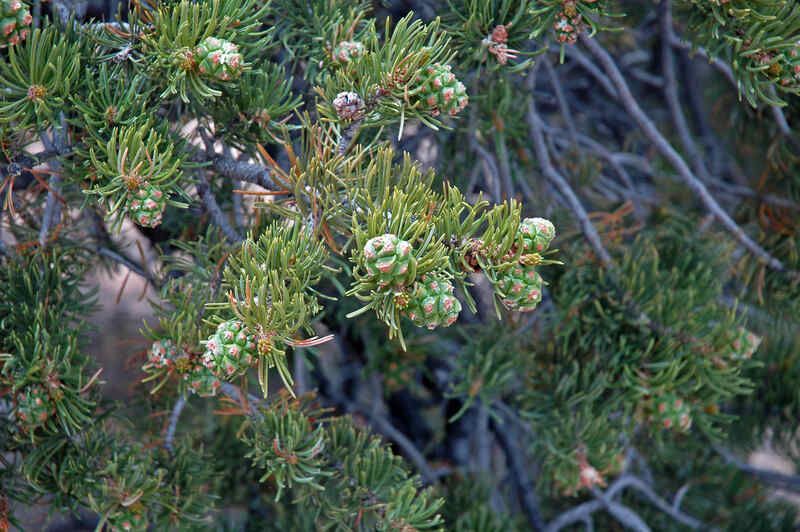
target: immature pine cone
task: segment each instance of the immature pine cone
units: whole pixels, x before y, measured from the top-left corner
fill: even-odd
[[[407,306],[403,313],[407,316],[419,327],[424,327],[431,329],[441,326],[447,327],[456,321],[461,310],[461,304],[453,295],[454,288],[451,282],[440,276],[428,274],[422,276],[420,281],[414,283],[414,287]]]
[[[256,352],[255,336],[251,334],[240,320],[233,319],[222,323],[218,326],[216,332],[206,342],[206,351],[202,358],[204,366],[209,369],[216,375],[228,379],[246,372],[255,360]]]
[[[516,310],[522,312],[533,311],[541,300],[543,280],[532,265],[520,265],[515,266],[501,277],[495,288],[499,295],[504,306],[510,310]]]
[[[361,42],[355,41],[341,41],[332,51],[332,56],[334,61],[338,63],[346,63],[359,56],[364,55],[365,47]]]
[[[202,365],[198,364],[190,369],[184,376],[184,380],[188,382],[188,389],[201,397],[211,397],[216,395],[222,384],[219,378],[209,369]]]
[[[399,288],[410,284],[416,275],[416,260],[413,254],[411,244],[392,234],[385,234],[371,239],[366,243],[363,251],[365,259],[365,266],[368,273],[376,278],[379,286],[383,287],[390,286]]]
[[[4,44],[13,45],[17,44],[26,38],[29,32],[29,27],[32,22],[32,17],[26,5],[19,0],[0,0],[0,45]]]
[[[224,81],[238,78],[242,72],[243,62],[243,57],[238,51],[238,46],[228,41],[212,37],[207,37],[195,48],[196,61],[198,69],[201,73],[213,78]]]
[[[555,236],[555,229],[553,225],[549,220],[542,218],[525,218],[520,225],[519,232],[522,236],[524,252],[529,253],[541,252],[546,250],[552,240]]]
[[[333,106],[339,118],[345,120],[357,120],[362,117],[365,107],[364,102],[358,94],[354,92],[340,92],[333,101]]]
[[[178,357],[178,349],[173,340],[165,339],[154,342],[148,352],[148,360],[155,368],[161,368],[176,360]]]
[[[425,103],[430,109],[433,116],[438,116],[442,111],[453,116],[465,108],[468,103],[468,98],[465,87],[455,76],[451,71],[450,65],[441,65],[437,63],[427,68],[426,75],[419,74],[417,79],[422,85],[422,89],[419,94]]]
[[[161,222],[163,212],[166,206],[166,199],[162,191],[156,187],[148,183],[143,183],[133,194],[133,198],[130,203],[130,214],[134,221],[140,226],[153,228],[158,226]]]
[[[674,393],[665,393],[651,399],[649,410],[648,420],[655,422],[666,428],[673,428],[680,431],[685,432],[690,429],[692,422],[690,406]]]

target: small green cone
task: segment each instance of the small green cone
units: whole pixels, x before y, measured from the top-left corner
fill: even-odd
[[[15,412],[15,416],[23,425],[26,429],[31,430],[43,425],[50,416],[56,413],[55,406],[45,388],[40,385],[31,385],[24,388],[17,396],[17,406]]]
[[[533,311],[541,300],[543,280],[532,265],[516,264],[508,272],[502,275],[494,289],[500,297],[502,303],[508,309],[523,312]]]
[[[423,86],[420,96],[434,117],[442,113],[450,115],[455,115],[466,107],[468,103],[468,98],[465,87],[452,73],[450,65],[442,65],[438,63],[428,67],[425,74],[420,74],[417,79]]]
[[[27,5],[18,0],[0,0],[0,44],[5,45],[14,45],[19,43],[27,37],[32,22],[32,18]]]
[[[244,62],[243,57],[238,51],[238,46],[228,41],[212,37],[206,37],[195,49],[197,67],[200,73],[212,78],[223,81],[235,79],[241,76]]]
[[[163,212],[166,206],[166,198],[161,190],[149,183],[145,183],[138,188],[133,194],[133,198],[130,202],[129,212],[135,223],[141,226],[154,228],[161,224]]]
[[[413,254],[413,249],[410,243],[400,239],[394,234],[385,234],[371,239],[366,243],[363,251],[366,262],[365,266],[368,273],[376,279],[380,287],[390,287],[400,288],[411,284],[416,276],[416,260]]]
[[[403,313],[419,327],[424,327],[431,329],[441,326],[447,327],[456,321],[461,310],[461,303],[453,296],[454,288],[451,282],[444,277],[428,274],[422,276],[421,280],[415,283],[408,304]]]
[[[521,233],[523,242],[523,252],[528,253],[542,252],[546,250],[552,240],[555,236],[555,230],[554,226],[549,220],[542,218],[526,218],[520,223],[519,233]]]
[[[233,319],[222,323],[218,326],[216,332],[206,341],[206,350],[202,357],[203,365],[216,375],[225,379],[229,379],[246,372],[255,360],[257,351],[256,350],[255,336],[251,334],[240,320]]]

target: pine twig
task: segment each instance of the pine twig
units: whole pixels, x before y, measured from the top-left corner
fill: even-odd
[[[124,257],[105,247],[97,247],[96,252],[124,266],[146,280],[155,284],[155,279],[152,274],[143,268]]]
[[[589,73],[600,85],[613,100],[618,100],[619,96],[616,89],[609,79],[590,59],[574,46],[567,46],[566,51],[567,57],[575,61],[578,65]],[[558,49],[553,49],[554,52],[559,53]]]
[[[591,491],[613,517],[627,528],[636,532],[651,532],[650,528],[638,514],[625,505],[612,501],[609,495],[594,487]]]
[[[54,222],[59,218],[61,211],[59,200],[61,189],[60,185],[61,179],[60,173],[61,167],[60,162],[56,158],[50,161],[50,166],[53,173],[48,185],[48,189],[42,221],[39,234],[39,243],[41,248],[45,248],[47,241],[49,232]],[[64,113],[60,113],[62,133],[58,132],[56,126],[53,127],[52,142],[43,131],[40,135],[42,142],[46,149],[57,154],[61,154],[67,152],[66,139],[62,137],[66,132],[66,121]]]
[[[635,530],[650,530],[640,517],[627,507],[612,501],[616,494],[629,487],[633,489],[660,510],[682,524],[694,530],[703,529],[716,530],[709,527],[700,521],[682,512],[662,499],[645,483],[641,479],[629,474],[623,474],[612,483],[605,492],[596,489],[592,490],[596,499],[579,505],[560,514],[547,525],[544,532],[556,532],[573,523],[582,521],[593,513],[603,508],[607,508],[611,514],[622,523]]]
[[[470,148],[474,151],[482,158],[486,165],[492,180],[492,196],[494,201],[499,204],[502,201],[501,196],[500,171],[496,162],[492,154],[478,142],[477,138],[474,133],[470,137]]]
[[[715,451],[723,457],[726,462],[734,466],[741,471],[755,477],[760,481],[770,486],[795,493],[800,493],[800,475],[790,475],[751,466],[738,458],[729,451],[718,445],[714,445]]]
[[[475,439],[475,458],[476,466],[478,471],[490,471],[491,449],[491,444],[489,436],[489,411],[486,405],[482,404],[477,407],[476,431],[474,435]]]
[[[584,521],[597,511],[604,507],[603,502],[597,499],[583,503],[560,514],[548,524],[544,531],[547,532],[557,532],[574,523]]]
[[[256,184],[266,190],[282,190],[284,187],[271,178],[271,171],[264,166],[238,161],[230,157],[222,156],[206,152],[212,163],[212,168],[224,176],[233,179],[237,179]]]
[[[505,190],[505,198],[500,197],[503,199],[514,197],[514,191],[511,176],[510,164],[505,135],[501,130],[496,133],[496,145],[497,149],[500,173],[502,180],[502,185]]]
[[[787,140],[794,150],[800,152],[800,143],[793,134],[790,126],[787,121],[782,108],[776,105],[771,106],[771,112],[780,132]],[[773,96],[775,95],[775,91],[774,87],[770,87],[770,91]]]
[[[180,415],[186,404],[186,399],[184,395],[180,395],[177,400],[174,406],[170,416],[166,435],[164,445],[171,455],[174,451],[173,446],[173,442],[177,425]]]
[[[354,139],[357,135],[361,127],[363,119],[358,119],[352,121],[344,128],[336,150],[337,154],[344,155],[348,150]]]
[[[210,189],[209,183],[203,173],[198,171],[197,176],[198,180],[197,189],[204,203],[207,210],[211,215],[213,220],[220,228],[228,241],[232,244],[238,244],[243,240],[237,231],[230,225]]]
[[[235,385],[227,382],[223,382],[220,388],[223,394],[224,394],[240,405],[245,412],[250,416],[263,421],[263,414],[256,408],[248,407],[248,405],[242,403],[242,398],[246,398],[249,403],[256,405],[263,402],[262,400],[250,394],[243,391]]]
[[[578,143],[577,138],[577,132],[572,114],[561,83],[558,75],[555,69],[552,65],[550,61],[544,60],[543,62],[555,94],[559,109],[568,131],[570,139],[576,147]]]
[[[670,36],[670,42],[671,46],[685,51],[693,55],[697,55],[706,60],[730,82],[734,87],[738,89],[738,83],[731,68],[727,63],[716,57],[712,57],[702,46],[694,46],[687,42],[682,41],[673,31]]]
[[[44,213],[42,219],[39,235],[39,243],[41,248],[46,247],[49,232],[53,224],[59,217],[61,212],[60,203],[56,195],[60,192],[60,176],[57,172],[51,178],[49,182],[50,189],[47,194]]]
[[[302,355],[298,350],[294,350],[294,370],[293,374],[295,385],[294,387],[297,395],[305,394],[309,389],[308,381],[309,379],[309,373],[305,363],[304,357]]]
[[[677,78],[675,69],[673,49],[670,44],[670,37],[672,33],[673,20],[672,15],[672,0],[662,0],[660,10],[661,36],[662,40],[661,51],[661,58],[664,81],[663,92],[678,135],[682,145],[697,174],[706,182],[710,176],[691,133],[679,99]]]
[[[533,99],[529,97],[527,116],[527,121],[531,138],[533,142],[537,160],[542,172],[567,200],[573,212],[578,219],[582,229],[588,241],[603,263],[607,265],[613,264],[613,260],[606,250],[596,229],[589,219],[585,210],[569,184],[558,172],[553,166],[546,146]],[[527,79],[530,84],[529,89],[533,89],[534,79],[532,75]]]
[[[136,263],[131,259],[101,244],[103,242],[114,244],[104,225],[102,217],[92,208],[83,210],[82,215],[86,220],[89,225],[89,233],[94,241],[88,247],[96,253],[106,257],[127,268],[149,282],[156,290],[160,290],[160,285],[145,263],[140,265]]]
[[[490,418],[490,424],[497,440],[504,452],[508,462],[508,467],[514,480],[518,496],[529,523],[534,531],[540,531],[545,530],[539,509],[539,505],[532,481],[529,476],[523,453],[518,444],[518,439],[511,433],[511,423],[508,418],[503,425],[498,425],[496,420]]]
[[[655,493],[650,486],[640,479],[631,475],[626,475],[626,487],[633,488],[638,495],[642,496],[646,499],[654,506],[664,513],[668,515],[678,522],[694,530],[703,529],[707,529],[706,525],[700,521],[680,511],[673,505],[671,505]]]

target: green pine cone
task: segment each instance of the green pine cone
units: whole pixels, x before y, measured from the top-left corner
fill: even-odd
[[[796,43],[793,47],[785,51],[783,55],[784,63],[785,65],[781,72],[782,76],[780,82],[784,86],[795,86],[800,84],[800,43]]]
[[[389,233],[369,239],[363,250],[366,261],[366,271],[375,278],[381,287],[393,286],[398,288],[411,284],[416,276],[416,260],[413,254],[413,249],[410,243],[400,239],[395,235]]]
[[[40,385],[32,385],[27,387],[17,395],[17,405],[15,413],[16,418],[23,423],[29,431],[44,424],[50,415],[56,414],[55,406],[51,401],[50,397],[45,388]]]
[[[111,530],[115,532],[143,532],[147,530],[148,522],[145,513],[145,509],[141,503],[134,503],[131,507],[123,509],[118,513],[108,518],[108,524]]]
[[[170,339],[162,339],[153,343],[147,354],[148,362],[157,368],[161,368],[178,359],[178,348]]]
[[[685,432],[689,430],[692,424],[691,409],[688,404],[673,393],[664,393],[651,399],[648,409],[648,420],[659,424],[665,428],[673,428],[680,431]]]
[[[443,277],[429,274],[422,276],[421,280],[415,283],[406,308],[403,313],[419,327],[426,327],[431,330],[438,326],[449,326],[456,321],[461,310],[461,304],[453,295],[454,288],[451,282]]]
[[[750,359],[761,343],[762,339],[743,327],[739,327],[734,333],[730,345],[730,358],[734,360],[741,360]]]
[[[204,366],[199,364],[194,366],[183,376],[188,385],[188,389],[201,397],[211,397],[216,395],[222,384],[220,380],[211,370]]]
[[[206,341],[206,350],[202,358],[204,366],[220,377],[228,379],[246,372],[256,358],[257,348],[254,335],[250,334],[248,330],[240,320],[233,319],[222,323],[218,326],[216,332]]]
[[[417,80],[422,84],[420,96],[430,109],[433,116],[437,116],[443,112],[453,116],[465,108],[468,103],[468,98],[465,87],[452,73],[450,65],[441,65],[437,63],[427,68],[426,74],[417,76]]]
[[[503,304],[507,309],[524,312],[533,311],[541,300],[543,280],[536,270],[534,266],[517,264],[501,277],[495,288]]]
[[[201,73],[213,78],[224,81],[238,78],[242,73],[244,61],[242,55],[238,51],[238,46],[228,41],[212,37],[207,37],[195,48],[196,60],[198,69]]]
[[[520,223],[519,233],[521,233],[523,242],[523,252],[527,253],[542,252],[546,250],[552,240],[555,236],[555,229],[553,225],[549,220],[542,218],[526,218]]]
[[[0,44],[14,45],[20,42],[26,38],[29,32],[29,27],[32,23],[32,17],[27,6],[19,0],[0,0]]]
[[[133,194],[133,198],[130,202],[129,212],[135,223],[141,226],[154,228],[161,224],[163,212],[166,206],[166,198],[161,190],[154,186],[148,183],[143,183]]]
[[[355,41],[341,41],[332,51],[332,55],[334,62],[342,64],[351,61],[352,59],[363,55],[365,51],[365,47],[361,42]]]

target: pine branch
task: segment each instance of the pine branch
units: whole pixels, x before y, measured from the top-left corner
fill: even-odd
[[[767,264],[771,269],[781,272],[785,272],[794,278],[799,276],[797,272],[788,271],[781,261],[773,257],[747,235],[718,204],[701,181],[697,179],[684,160],[660,132],[652,121],[641,108],[631,92],[627,83],[609,53],[598,43],[592,38],[582,35],[581,40],[602,66],[620,93],[622,104],[631,115],[648,138],[655,146],[661,154],[677,171],[689,188],[697,194],[706,207],[743,246]]]
[[[635,186],[630,175],[624,167],[623,164],[634,166],[638,169],[645,169],[650,175],[652,171],[646,159],[637,157],[630,154],[619,152],[612,152],[602,144],[588,136],[580,133],[576,133],[575,138],[584,149],[588,150],[600,158],[606,160],[611,167],[620,178],[628,189],[634,192]],[[547,124],[540,123],[543,132],[556,137],[556,144],[560,143],[567,147],[573,144],[573,141],[560,129]]]
[[[505,194],[501,195],[501,199],[513,198],[515,196],[512,182],[510,166],[505,134],[501,131],[494,132],[495,133],[500,173],[502,179],[502,183]]]
[[[678,48],[689,53],[690,57],[695,54],[706,60],[728,80],[734,88],[738,88],[738,83],[729,65],[724,61],[717,57],[713,57],[701,46],[695,46],[690,43],[684,41],[677,35],[671,31],[669,39],[671,46]]]
[[[677,491],[673,501],[672,507],[674,511],[679,511],[683,499],[690,488],[691,484],[687,482]]]
[[[178,422],[180,415],[186,404],[186,399],[184,395],[179,395],[179,396],[174,405],[170,416],[164,444],[171,455],[174,451],[173,446],[173,441]]]
[[[488,173],[491,177],[492,191],[492,197],[495,203],[500,203],[502,199],[500,175],[500,171],[494,157],[487,149],[482,146],[473,132],[473,133],[470,137],[470,148],[474,151],[482,158],[488,170]]]
[[[672,0],[662,0],[660,7],[661,51],[661,60],[664,79],[663,93],[683,148],[691,161],[695,171],[706,183],[710,176],[703,160],[697,148],[697,143],[693,138],[679,99],[677,78],[675,68],[673,50],[670,44],[670,38],[673,32],[672,5]]]
[[[113,244],[112,240],[105,227],[103,220],[97,212],[90,208],[83,211],[82,215],[86,218],[89,225],[89,232],[95,242],[91,249],[95,252],[110,259],[127,268],[152,284],[156,290],[160,289],[160,285],[153,274],[146,269],[146,264],[139,265],[129,258],[121,254],[114,251],[101,243]]]
[[[146,271],[141,267],[122,256],[105,247],[97,247],[95,249],[97,253],[106,257],[124,266],[146,280],[152,283],[155,283],[155,279],[152,274]]]
[[[649,486],[635,476],[628,474],[623,474],[614,481],[605,492],[597,489],[591,490],[597,499],[582,504],[559,515],[547,525],[544,532],[556,532],[573,523],[583,521],[586,517],[603,508],[607,508],[612,515],[625,525],[635,530],[650,530],[640,517],[627,507],[611,501],[617,494],[627,488],[633,488],[637,494],[680,523],[694,530],[703,529],[715,530],[696,519],[678,510],[674,505],[670,505],[656,494]],[[676,496],[676,501],[680,500]]]
[[[211,190],[208,182],[205,176],[201,171],[196,173],[198,181],[196,185],[199,193],[204,203],[207,210],[211,215],[213,220],[220,228],[227,239],[232,244],[237,244],[241,243],[243,239],[227,220],[225,215],[221,210]]]
[[[44,213],[42,218],[42,222],[39,234],[39,243],[41,248],[45,248],[48,240],[48,236],[52,225],[59,217],[61,212],[60,203],[56,196],[60,191],[60,174],[53,174],[49,182],[49,189],[47,194]]]
[[[350,147],[355,137],[357,136],[362,124],[363,119],[354,120],[346,125],[342,132],[341,136],[336,149],[337,154],[342,155],[346,154]]]
[[[574,145],[577,145],[577,131],[575,126],[575,122],[573,117],[561,83],[557,73],[550,61],[545,60],[543,62],[551,83],[553,87],[557,102],[563,119],[566,125],[569,136]]]
[[[61,181],[61,165],[57,158],[50,161],[50,167],[53,172],[52,176],[49,181],[48,190],[42,222],[39,234],[39,243],[41,248],[45,248],[50,230],[53,223],[57,221],[61,214],[60,195],[61,189],[60,185]],[[51,141],[43,131],[39,136],[46,149],[59,155],[67,152],[67,140],[62,136],[66,134],[66,121],[64,113],[60,112],[61,128],[61,133],[54,126]]]
[[[642,496],[658,509],[671,517],[678,522],[694,530],[703,529],[708,529],[707,525],[696,519],[678,510],[675,505],[671,505],[656,494],[650,486],[637,477],[630,476],[626,480],[626,486],[634,489],[636,494]],[[676,497],[676,501],[680,500]]]
[[[786,119],[783,109],[775,104],[770,107],[771,112],[781,134],[784,136],[795,151],[795,152],[800,153],[800,143],[794,135],[791,128]],[[775,88],[770,85],[770,93],[773,97],[775,94]]]
[[[272,173],[269,169],[260,165],[237,161],[232,158],[224,156],[220,156],[213,152],[206,152],[207,157],[212,163],[212,168],[224,176],[233,179],[237,179],[256,184],[267,190],[282,190],[284,187],[271,178]]]
[[[541,120],[538,116],[533,99],[529,97],[527,112],[527,122],[530,136],[533,142],[538,164],[546,178],[552,182],[562,195],[566,198],[586,237],[595,252],[604,264],[613,265],[613,260],[606,250],[596,229],[589,219],[585,209],[569,184],[553,167],[549,156],[540,124]],[[528,77],[528,89],[532,90],[535,85],[533,74]]]
[[[240,405],[247,415],[263,421],[263,415],[258,408],[253,408],[251,405],[261,406],[265,402],[251,394],[242,391],[239,387],[227,382],[223,382],[220,389],[226,395],[235,402]],[[242,401],[246,399],[247,405]]]
[[[714,449],[724,458],[726,462],[734,466],[741,471],[750,475],[756,478],[763,483],[778,489],[789,491],[795,493],[800,493],[800,475],[790,475],[751,466],[738,458],[725,448],[715,444]]]
[[[619,503],[613,502],[607,494],[596,488],[592,488],[591,491],[613,517],[627,528],[639,532],[648,532],[652,531],[649,527],[639,515],[628,507]]]
[[[502,426],[494,419],[490,419],[490,425],[495,436],[506,456],[508,463],[508,468],[514,480],[518,497],[525,513],[529,524],[535,532],[545,530],[541,516],[539,505],[534,489],[534,485],[529,476],[523,453],[518,444],[519,440],[515,435],[516,431],[512,431],[510,420],[506,419]]]
[[[574,523],[581,522],[585,522],[585,520],[590,518],[591,514],[603,508],[605,504],[601,501],[597,499],[583,503],[560,514],[555,518],[544,528],[544,532],[557,532]],[[615,483],[607,490],[610,492]]]
[[[619,94],[609,78],[599,69],[593,61],[592,61],[575,46],[568,46],[566,49],[566,56],[575,61],[578,65],[591,75],[614,101],[619,101]],[[557,48],[553,48],[552,51],[558,55],[559,51]]]
[[[789,199],[768,194],[762,194],[755,191],[748,187],[725,182],[712,178],[708,179],[708,185],[717,189],[724,193],[744,197],[752,198],[764,203],[768,203],[780,207],[795,210],[800,210],[800,204]]]

